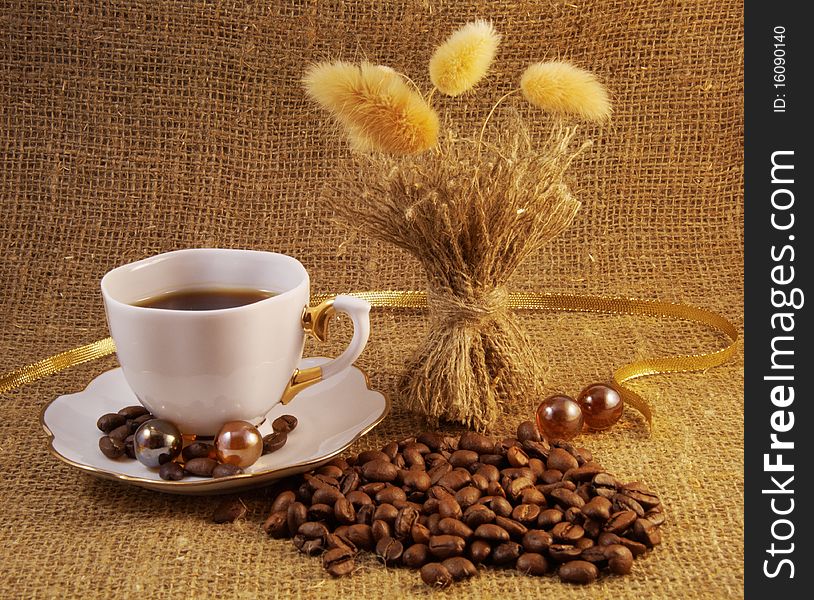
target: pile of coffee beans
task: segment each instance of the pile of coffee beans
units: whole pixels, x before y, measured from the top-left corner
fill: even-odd
[[[471,431],[456,437],[425,433],[347,458],[334,459],[326,465],[295,480],[274,500],[263,528],[273,538],[291,538],[298,549],[309,556],[321,555],[324,568],[335,578],[352,573],[358,551],[371,551],[386,565],[420,569],[421,579],[428,585],[442,587],[477,574],[480,565],[514,569],[535,576],[556,572],[563,582],[586,584],[595,581],[603,571],[618,575],[630,574],[634,559],[661,542],[659,527],[664,521],[660,498],[640,482],[621,483],[594,461],[590,452],[562,441],[550,443],[541,438],[533,422],[522,422],[515,437],[496,441]]]
[[[142,424],[155,418],[145,407],[138,405],[125,407],[117,412],[104,414],[97,420],[97,428],[105,434],[99,440],[100,451],[109,459],[118,459],[124,457],[136,460],[134,448],[134,434]],[[176,460],[163,464],[159,469],[159,476],[164,480],[175,481],[183,479],[187,474],[203,477],[220,478],[244,473],[242,468],[235,465],[222,463],[217,460],[217,453],[214,444],[202,441],[190,441],[183,449],[180,456]],[[296,428],[298,421],[294,415],[283,415],[272,422],[272,433],[263,437],[263,455],[277,451],[287,443],[288,434]]]

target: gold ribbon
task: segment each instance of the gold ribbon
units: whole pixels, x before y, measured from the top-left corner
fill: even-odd
[[[623,384],[640,377],[669,373],[705,370],[722,364],[732,356],[737,348],[738,330],[731,322],[716,313],[687,305],[667,302],[622,298],[565,294],[509,293],[508,306],[517,310],[581,312],[606,314],[650,316],[695,322],[712,328],[729,338],[729,344],[713,352],[691,355],[683,355],[639,360],[622,366],[613,373],[613,379],[626,403],[641,412],[650,427],[652,420],[652,410],[644,398]],[[0,394],[61,371],[70,367],[115,353],[114,341],[110,337],[61,353],[0,376]],[[368,291],[348,294],[369,301],[373,307],[411,309],[419,309],[427,307],[427,294],[420,291]],[[311,304],[317,304],[333,296],[332,294],[314,294]]]

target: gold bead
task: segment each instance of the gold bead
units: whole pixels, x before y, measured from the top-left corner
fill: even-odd
[[[568,396],[562,395],[555,395],[547,398],[538,406],[536,413],[536,420],[537,426],[543,436],[550,440],[569,440],[581,432],[583,424],[583,416],[579,406],[575,400]]]
[[[245,421],[229,421],[222,426],[215,439],[215,446],[218,460],[223,463],[235,465],[244,468],[254,464],[261,455],[263,447],[263,439],[257,428]]]

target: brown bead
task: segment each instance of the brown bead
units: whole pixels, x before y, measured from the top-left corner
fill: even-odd
[[[569,440],[579,434],[583,425],[583,415],[577,402],[568,396],[560,395],[555,395],[547,398],[538,406],[536,414],[537,427],[547,439]]]
[[[594,430],[606,429],[618,421],[624,409],[624,403],[617,389],[609,385],[597,383],[588,386],[578,395],[577,402],[582,411],[585,425]]]

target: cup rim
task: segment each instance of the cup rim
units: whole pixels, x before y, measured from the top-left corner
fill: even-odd
[[[215,315],[249,309],[261,305],[265,306],[275,301],[279,302],[286,296],[294,292],[304,285],[309,286],[309,277],[307,271],[300,261],[289,255],[281,253],[260,250],[202,247],[200,248],[187,248],[161,253],[115,267],[106,272],[100,282],[101,291],[105,302],[116,306],[139,311],[160,312],[164,314],[204,315]],[[135,305],[118,299],[110,292],[109,287],[110,278],[123,271],[129,271],[146,267],[174,256],[189,254],[224,254],[222,253],[264,255],[273,256],[286,261],[300,272],[302,279],[298,284],[286,290],[253,303],[239,306],[201,311],[197,310],[169,309]]]

